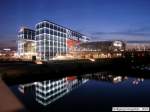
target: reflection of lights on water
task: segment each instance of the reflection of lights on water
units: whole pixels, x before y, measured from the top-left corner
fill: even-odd
[[[144,81],[144,78],[138,78],[132,81],[132,83],[133,85],[137,85]]]
[[[135,85],[139,84],[139,81],[135,80],[131,83],[133,83]]]
[[[101,76],[101,79],[105,79],[105,77],[103,76]]]
[[[144,78],[141,78],[142,83],[144,80]]]
[[[109,75],[107,76],[111,78],[112,76],[113,75]]]
[[[127,80],[129,78],[126,76],[123,78]]]
[[[44,105],[42,106],[46,106],[51,103],[54,102],[65,95],[70,92],[74,89],[87,82],[89,80],[83,78],[79,80],[76,76],[72,76],[68,77],[62,78],[58,80],[48,80],[40,82],[36,82],[32,83],[24,84],[19,85],[18,90],[19,88],[19,91],[23,94],[27,91],[25,90],[30,90],[30,89],[35,92],[35,97],[34,97],[35,99],[38,103]]]
[[[122,77],[120,76],[116,76],[118,77],[114,77],[113,80],[114,83],[117,83],[122,81]]]

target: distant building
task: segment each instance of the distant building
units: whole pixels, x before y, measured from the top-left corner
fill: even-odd
[[[127,41],[126,46],[126,50],[129,51],[149,51],[150,49],[150,41]]]
[[[31,57],[36,55],[36,50],[35,52],[36,48],[36,44],[35,35],[35,31],[27,28],[22,28],[19,30],[18,37],[18,55],[23,58],[26,58],[31,59]]]
[[[124,42],[119,40],[114,40],[116,41],[102,41],[90,42],[82,43],[78,45],[76,50],[83,51],[99,51],[104,53],[107,52],[112,53],[110,52],[124,51],[126,46]]]
[[[75,50],[71,52],[70,51],[70,55],[72,55],[74,57],[81,59],[88,59],[95,58],[93,59],[100,58],[109,58],[121,56],[123,51],[125,51],[125,49],[126,45],[124,41],[121,41],[118,40],[114,41],[101,41],[91,42],[81,43],[77,45]]]
[[[5,48],[1,50],[0,51],[0,57],[5,58],[11,58],[16,56],[16,51],[9,48]]]
[[[58,55],[63,55],[65,54],[74,47],[77,43],[84,42],[88,40],[87,37],[77,32],[76,32],[64,27],[52,22],[46,20],[41,22],[40,22],[36,24],[36,44],[37,42],[36,46],[37,50],[36,48],[37,55],[40,59],[41,60],[49,60]]]

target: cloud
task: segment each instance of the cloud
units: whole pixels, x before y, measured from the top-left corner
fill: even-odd
[[[96,36],[113,35],[112,36],[116,35],[117,36],[121,35],[124,36],[145,36],[143,37],[147,36],[146,37],[150,36],[150,27],[140,27],[142,28],[130,29],[123,31],[109,32],[100,32],[102,31],[98,32],[92,32],[91,35]]]
[[[17,44],[16,40],[12,40],[14,39],[10,40],[1,40],[0,43],[0,49],[7,48],[13,48],[14,49],[15,48],[16,50]]]
[[[126,30],[129,32],[136,32],[134,33],[139,32],[150,32],[150,27],[148,26],[144,26],[146,27],[142,27],[133,29]]]
[[[97,35],[95,36],[102,35],[122,35],[135,36],[150,36],[150,33],[146,33],[142,32],[144,33],[140,32],[95,32],[91,34],[93,35]]]

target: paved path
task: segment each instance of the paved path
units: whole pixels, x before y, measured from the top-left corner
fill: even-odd
[[[0,80],[0,112],[13,112],[20,111],[24,109],[23,105],[21,103],[16,97],[9,89],[1,79]]]

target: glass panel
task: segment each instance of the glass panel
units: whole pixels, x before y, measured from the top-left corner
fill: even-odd
[[[54,30],[57,30],[57,26],[54,26]]]
[[[51,23],[50,25],[50,29],[53,29],[53,25]]]
[[[54,35],[57,36],[57,32],[55,31],[54,30]]]
[[[58,27],[58,31],[60,31],[60,27]]]
[[[50,27],[49,23],[46,23],[46,27],[49,28]]]
[[[45,22],[41,23],[41,27],[43,28],[44,27],[44,23]]]
[[[45,33],[49,34],[49,28],[48,30],[47,28]]]
[[[50,29],[50,34],[53,35],[53,31],[51,30]]]

